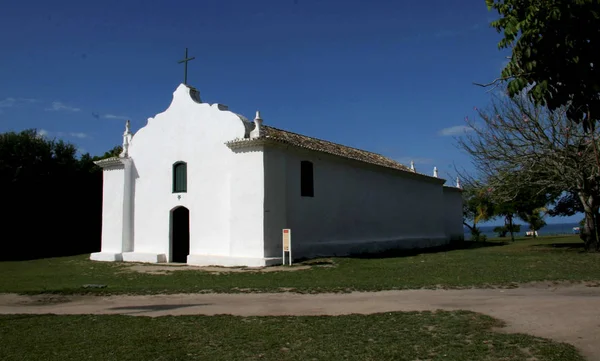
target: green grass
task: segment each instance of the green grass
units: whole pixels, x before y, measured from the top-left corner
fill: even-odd
[[[275,292],[285,290],[300,292],[340,292],[356,290],[369,291],[431,287],[480,287],[536,281],[600,281],[600,254],[582,253],[582,245],[577,236],[519,240],[514,243],[504,245],[498,242],[489,242],[485,244],[473,244],[470,249],[406,254],[391,254],[368,258],[332,258],[334,267],[315,266],[311,269],[289,272],[244,272],[213,274],[201,271],[176,271],[165,274],[151,274],[129,271],[130,264],[98,262],[89,261],[89,255],[16,262],[0,262],[0,292],[33,293],[61,293],[66,294],[85,293],[108,294],[124,293],[139,294],[194,292]],[[107,288],[83,289],[84,284],[104,284]]]
[[[147,317],[84,315],[80,316],[30,315],[0,316],[0,359],[5,361],[22,360],[61,360],[143,361],[192,360],[230,361],[235,360],[438,360],[452,361],[483,360],[491,361],[500,360],[579,361],[583,359],[572,346],[526,335],[497,333],[491,330],[503,324],[490,317],[470,312],[458,311],[454,312],[436,312],[386,313],[369,315],[286,317],[189,316]]]

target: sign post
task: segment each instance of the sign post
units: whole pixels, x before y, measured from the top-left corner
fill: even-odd
[[[282,239],[283,245],[282,250],[283,248],[283,258],[282,256],[283,265],[285,265],[285,255],[287,251],[288,253],[289,264],[291,267],[292,263],[292,259],[291,240],[291,229],[283,229]]]

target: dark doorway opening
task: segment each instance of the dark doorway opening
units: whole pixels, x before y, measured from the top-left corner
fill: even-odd
[[[171,212],[171,262],[183,263],[187,263],[187,257],[189,254],[190,245],[189,220],[189,210],[184,207],[178,207]]]

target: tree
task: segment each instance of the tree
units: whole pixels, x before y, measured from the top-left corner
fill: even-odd
[[[573,192],[566,192],[555,199],[552,203],[553,208],[549,208],[547,212],[551,217],[560,216],[572,216],[578,213],[584,213],[585,211],[579,198],[577,194]]]
[[[600,205],[600,193],[599,170],[595,165],[594,142],[592,136],[581,127],[573,127],[567,115],[567,110],[551,111],[546,107],[537,105],[524,95],[513,98],[494,96],[489,110],[478,110],[480,120],[477,124],[467,118],[467,124],[473,130],[464,137],[459,139],[459,146],[471,155],[478,172],[483,175],[496,196],[505,201],[513,201],[521,198],[528,199],[538,197],[550,200],[565,192],[576,194],[586,215],[586,226],[581,236],[588,250],[600,250],[597,234],[597,216]],[[524,188],[530,195],[522,196]]]
[[[495,227],[493,231],[499,235],[497,236],[501,238],[506,237],[506,234],[510,232],[512,233],[516,233],[520,232],[520,225],[518,224],[514,224],[509,229],[509,227],[505,225],[503,226],[499,226]]]
[[[86,153],[78,159],[76,147],[61,140],[49,139],[40,135],[36,130],[31,129],[18,132],[0,133],[0,209],[3,215],[2,221],[5,226],[0,234],[0,241],[7,252],[0,252],[0,260],[17,259],[27,259],[69,255],[93,252],[100,250],[102,199],[102,170],[93,163],[94,157]],[[114,149],[106,153],[114,154]]]
[[[122,151],[123,147],[119,145],[114,147],[113,148],[106,152],[101,156],[96,156],[92,158],[94,162],[95,161],[113,157],[119,157],[119,156]]]
[[[546,225],[544,218],[544,216],[547,210],[542,207],[535,209],[531,212],[523,212],[519,213],[519,217],[529,225],[529,230],[533,232],[533,237],[536,237],[536,232]]]
[[[495,181],[495,187],[492,192],[492,198],[495,205],[494,213],[498,216],[503,216],[505,219],[505,226],[509,231],[511,235],[511,239],[514,243],[514,218],[518,217],[527,222],[523,217],[535,213],[537,210],[542,209],[557,196],[553,193],[548,193],[542,189],[529,184],[516,184],[509,182],[500,184]],[[509,180],[514,178],[508,174],[494,179],[500,179]],[[508,198],[504,196],[508,193],[512,193],[512,197]]]
[[[494,208],[493,212],[495,216],[500,216],[504,217],[504,223],[505,223],[504,227],[511,236],[511,241],[513,242],[515,241],[514,236],[514,229],[515,231],[514,222],[514,216],[517,212],[516,203],[515,201],[508,201],[504,201],[498,202],[494,204]]]
[[[499,49],[512,48],[510,60],[503,70],[500,77],[488,85],[507,82],[510,97],[519,96],[523,90],[538,105],[545,105],[552,111],[559,110],[568,105],[567,118],[576,123],[583,123],[584,130],[592,129],[596,120],[600,119],[600,54],[597,50],[600,45],[600,0],[485,0],[489,10],[495,10],[501,17],[490,25],[504,35],[498,44]]]
[[[488,188],[482,183],[475,181],[465,182],[463,189],[463,224],[471,231],[471,239],[475,241],[484,241],[485,237],[481,235],[481,231],[477,226],[478,222],[486,221],[492,218],[494,208],[490,198]]]

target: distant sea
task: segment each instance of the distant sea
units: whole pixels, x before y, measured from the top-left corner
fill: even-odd
[[[548,224],[538,231],[538,236],[555,235],[568,235],[577,234],[573,231],[573,227],[577,227],[580,226],[576,223],[563,223],[559,224]],[[478,228],[480,228],[483,234],[484,234],[489,238],[499,236],[492,230],[497,226],[482,226]],[[521,232],[515,233],[515,237],[525,237],[525,232],[529,230],[527,225],[521,225]],[[470,230],[466,227],[464,227],[465,235],[466,240],[470,239]],[[511,235],[507,234],[507,238]]]

